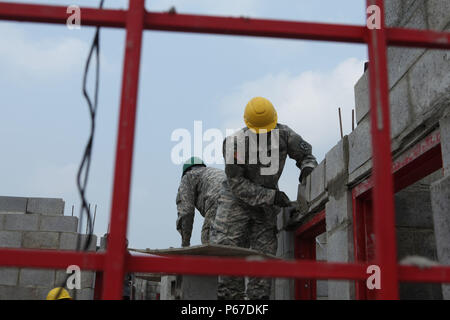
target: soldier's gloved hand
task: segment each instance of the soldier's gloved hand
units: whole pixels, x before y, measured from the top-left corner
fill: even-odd
[[[287,207],[291,206],[291,203],[289,198],[288,197],[284,192],[280,191],[276,191],[275,197],[274,204],[280,207]]]
[[[306,181],[306,177],[309,176],[314,169],[315,168],[310,167],[306,167],[301,170],[301,173],[299,177],[299,182],[302,184]]]

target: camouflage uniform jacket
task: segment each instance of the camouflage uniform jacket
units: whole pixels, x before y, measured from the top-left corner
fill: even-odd
[[[196,208],[205,219],[204,226],[202,233],[202,244],[208,237],[209,227],[215,215],[223,182],[227,179],[223,170],[210,167],[194,167],[182,177],[176,200],[178,215],[176,226],[183,238],[189,240],[191,236],[195,211]]]
[[[276,128],[268,134],[263,134],[257,135],[245,127],[225,139],[223,147],[223,152],[225,160],[225,170],[227,178],[224,195],[231,193],[233,197],[243,204],[253,207],[269,207],[274,204],[275,192],[278,188],[278,182],[283,170],[287,156],[295,160],[298,168],[302,169],[306,167],[316,167],[317,163],[316,159],[312,154],[312,146],[304,140],[300,136],[287,126],[282,124],[277,124]],[[260,154],[266,149],[267,156],[270,161],[264,160],[262,162]],[[264,138],[266,147],[262,147],[260,141]],[[266,170],[270,167],[276,167],[262,174],[262,170]],[[273,160],[278,154],[278,164]],[[272,142],[278,135],[277,143]]]

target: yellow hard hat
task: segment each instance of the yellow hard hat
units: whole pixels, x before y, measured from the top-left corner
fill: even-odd
[[[245,109],[244,116],[244,120],[248,128],[257,133],[261,130],[266,130],[267,133],[272,130],[276,127],[277,123],[277,113],[274,107],[271,102],[267,99],[262,97],[255,97],[249,101]]]
[[[66,289],[59,287],[52,289],[48,294],[46,300],[64,300],[62,299],[72,300],[72,299],[69,293]],[[61,293],[60,291],[61,289]]]

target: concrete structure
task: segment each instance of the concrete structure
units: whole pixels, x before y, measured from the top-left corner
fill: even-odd
[[[397,240],[399,260],[411,255],[417,255],[446,264],[450,264],[450,179],[450,52],[443,50],[433,50],[390,47],[388,51],[388,64],[391,108],[391,135],[394,161],[404,159],[409,151],[432,132],[440,133],[442,154],[445,176],[442,180],[441,170],[399,192],[395,196]],[[330,261],[354,262],[353,215],[352,189],[370,176],[372,167],[368,80],[369,69],[362,76],[355,86],[355,103],[357,126],[353,132],[340,141],[326,154],[325,158],[307,180],[306,185],[299,185],[298,198],[301,214],[292,220],[281,213],[278,219],[278,256],[292,260],[295,255],[295,229],[303,225],[325,209],[326,234],[320,237],[326,248],[326,256],[320,249],[316,250],[317,258]],[[386,21],[389,26],[450,31],[450,2],[446,0],[386,0]],[[408,299],[450,299],[449,286],[425,284],[401,284],[400,297]],[[317,297],[333,299],[355,299],[355,285],[353,281],[331,281],[327,281],[327,294],[323,294],[324,282],[317,282]],[[294,299],[294,280],[277,279],[274,291],[275,299]]]
[[[82,244],[86,241],[86,235],[77,234],[78,218],[70,216],[64,216],[64,201],[60,199],[9,197],[0,197],[0,247],[7,248],[44,249],[75,250],[79,236]],[[22,268],[10,268],[0,267],[0,300],[42,300],[46,298],[48,292],[53,288],[65,284],[67,275],[66,270],[57,270]],[[90,271],[81,271],[81,290],[71,290],[71,295],[77,300],[88,300],[93,298],[93,291],[95,279],[95,273]],[[89,247],[92,251],[96,251],[96,237],[94,236]]]

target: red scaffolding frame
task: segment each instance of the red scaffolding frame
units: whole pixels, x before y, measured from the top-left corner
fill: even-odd
[[[354,43],[364,43],[368,45],[370,69],[370,107],[373,159],[372,179],[373,183],[373,225],[376,239],[375,262],[381,267],[382,288],[376,291],[376,299],[398,299],[398,281],[441,282],[450,282],[450,266],[442,266],[421,270],[415,267],[399,266],[396,260],[393,193],[394,189],[391,170],[385,170],[392,167],[390,136],[389,97],[386,50],[388,45],[450,49],[450,33],[385,27],[384,17],[381,13],[381,28],[371,30],[364,26],[221,17],[149,12],[145,11],[145,0],[130,0],[128,10],[82,8],[82,25],[126,29],[126,40],[118,134],[117,140],[109,240],[106,252],[100,253],[12,249],[0,249],[0,266],[34,267],[41,268],[65,268],[69,265],[75,264],[86,270],[99,270],[104,272],[103,299],[121,299],[124,272],[152,272],[205,275],[225,275],[293,278],[365,280],[367,276],[365,263],[333,263],[310,261],[247,261],[243,259],[176,257],[130,256],[125,248],[136,114],[142,34],[144,30],[154,30],[297,39],[315,40]],[[0,2],[0,20],[43,23],[66,24],[66,7],[58,6],[21,4]],[[367,0],[367,6],[378,5],[384,14],[384,0]]]

